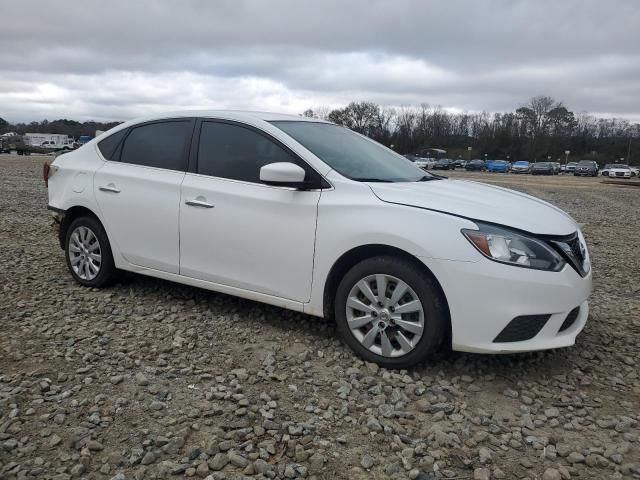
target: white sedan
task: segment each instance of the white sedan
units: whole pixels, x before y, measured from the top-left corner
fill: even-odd
[[[120,269],[247,298],[314,315],[334,318],[345,342],[362,358],[390,368],[404,368],[419,362],[446,342],[456,350],[475,352],[517,352],[571,346],[588,319],[588,299],[592,287],[589,254],[580,228],[568,214],[539,199],[503,188],[433,176],[378,143],[335,124],[280,114],[218,111],[159,115],[126,122],[44,167],[50,207],[59,223],[59,237],[71,275],[81,286],[103,287],[115,280]]]
[[[631,178],[636,175],[629,166],[624,164],[611,164],[606,166],[602,173],[603,176],[607,176],[611,178]]]

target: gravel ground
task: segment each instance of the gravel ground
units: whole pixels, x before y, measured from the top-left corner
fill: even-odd
[[[49,479],[262,478],[375,479],[587,479],[640,478],[639,412],[640,260],[638,253],[640,189],[602,185],[599,179],[451,173],[515,188],[549,200],[570,212],[583,226],[593,256],[595,288],[590,319],[574,348],[531,354],[497,356],[445,353],[410,371],[388,371],[358,360],[339,340],[331,322],[216,293],[135,275],[107,290],[89,290],[76,285],[68,273],[52,227],[38,158],[1,157],[0,162],[0,369],[0,479]]]

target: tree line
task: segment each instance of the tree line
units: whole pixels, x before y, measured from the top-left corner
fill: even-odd
[[[403,154],[407,153],[434,156],[432,148],[446,150],[445,157],[466,159],[479,158],[540,161],[550,159],[564,161],[591,159],[603,163],[612,163],[623,158],[625,163],[640,164],[640,124],[614,118],[598,118],[585,113],[576,114],[566,108],[563,103],[548,96],[536,96],[513,112],[501,113],[451,113],[438,106],[422,105],[399,107],[384,107],[372,102],[352,102],[342,108],[317,107],[308,109],[301,115],[331,121],[368,136]]]
[[[614,118],[598,118],[585,113],[575,114],[562,103],[548,96],[536,96],[513,112],[499,113],[451,113],[438,106],[423,104],[418,106],[384,107],[372,102],[352,102],[342,108],[317,107],[306,110],[302,115],[332,121],[368,136],[403,154],[410,153],[428,156],[433,155],[433,149],[444,149],[448,158],[484,158],[518,160],[566,160],[591,159],[603,164],[618,161],[623,157],[625,163],[640,164],[640,124]],[[81,135],[94,136],[96,130],[108,130],[121,122],[76,121],[67,119],[11,124],[0,117],[0,132],[67,134],[77,139]],[[571,152],[565,157],[565,151]]]

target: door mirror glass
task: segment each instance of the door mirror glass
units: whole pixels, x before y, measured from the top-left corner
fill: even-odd
[[[304,169],[299,166],[289,162],[277,162],[275,163],[268,164],[260,168],[260,180],[261,182],[269,185],[291,187],[300,189],[309,187],[305,181],[305,177],[306,173]]]

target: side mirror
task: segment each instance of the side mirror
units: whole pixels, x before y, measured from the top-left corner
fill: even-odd
[[[303,168],[290,162],[278,162],[265,165],[260,170],[260,181],[268,185],[288,187],[302,189],[310,187],[305,181],[306,172]]]

